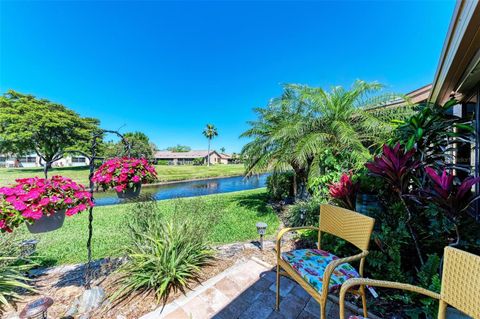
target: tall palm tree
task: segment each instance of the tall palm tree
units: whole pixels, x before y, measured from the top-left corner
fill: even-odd
[[[216,129],[213,124],[207,124],[203,132],[203,134],[208,140],[208,149],[207,162],[207,166],[210,166],[210,151],[211,141],[215,136],[219,136],[218,135],[217,129]]]

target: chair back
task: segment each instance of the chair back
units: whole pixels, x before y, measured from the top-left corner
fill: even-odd
[[[321,232],[326,232],[343,239],[351,243],[362,250],[368,250],[371,235],[375,221],[375,219],[355,212],[350,210],[330,205],[324,204],[320,207],[319,234],[319,245],[320,247]]]
[[[445,315],[446,304],[450,305],[475,319],[480,318],[480,256],[475,255],[452,247],[445,247],[441,291],[441,301],[439,314]]]

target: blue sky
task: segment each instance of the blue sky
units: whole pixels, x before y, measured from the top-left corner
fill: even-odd
[[[300,83],[325,87],[336,85],[349,86],[355,79],[376,80],[386,84],[391,91],[406,93],[432,81],[454,6],[454,1],[350,2],[219,2],[111,2],[12,2],[0,1],[0,92],[11,89],[49,99],[63,104],[86,116],[100,118],[103,128],[116,129],[124,125],[122,131],[144,131],[160,148],[184,143],[195,149],[206,149],[207,143],[201,132],[207,122],[217,126],[220,136],[213,141],[213,147],[226,147],[228,152],[239,151],[246,140],[237,138],[247,127],[246,121],[254,119],[251,108],[266,105],[269,99],[280,94],[282,83]]]

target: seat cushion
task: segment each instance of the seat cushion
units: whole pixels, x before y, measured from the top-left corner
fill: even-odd
[[[339,258],[329,252],[317,249],[300,249],[282,253],[282,259],[286,262],[309,284],[321,294],[323,287],[323,276],[325,269],[330,262]],[[348,262],[340,265],[335,269],[330,278],[329,291],[334,291],[339,289],[340,287],[347,279],[360,277],[359,273]]]
[[[367,318],[360,316],[355,315],[353,316],[349,316],[349,319],[367,319]]]

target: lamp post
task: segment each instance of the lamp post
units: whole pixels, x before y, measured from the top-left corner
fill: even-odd
[[[260,236],[260,249],[263,250],[263,238],[266,233],[267,224],[263,222],[258,222],[257,224],[256,222],[257,232]]]

